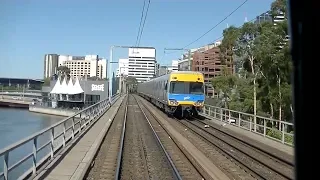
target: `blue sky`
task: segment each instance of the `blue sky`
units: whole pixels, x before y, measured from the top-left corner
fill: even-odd
[[[134,45],[138,31],[141,13],[144,0],[22,0],[0,0],[0,77],[39,78],[43,78],[43,59],[45,54],[50,53],[76,55],[97,54],[108,59],[111,45]],[[172,59],[178,59],[182,52],[178,52],[164,55],[164,48],[181,48],[196,39],[220,21],[244,1],[242,0],[151,0],[148,14],[141,41],[139,46],[151,46],[157,48],[157,60],[162,64],[170,64]],[[242,26],[246,15],[250,20],[269,9],[273,0],[250,0],[223,23],[214,29],[204,37],[188,47],[193,48],[210,43],[222,35],[222,31],[228,25]],[[114,59],[127,57],[127,50],[119,49],[114,51]]]

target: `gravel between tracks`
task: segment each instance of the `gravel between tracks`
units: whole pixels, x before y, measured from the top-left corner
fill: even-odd
[[[157,142],[149,125],[143,114],[138,106],[136,101],[132,95],[129,95],[128,104],[128,108],[127,121],[124,144],[123,154],[122,158],[121,171],[121,179],[173,179],[173,172],[170,165],[167,160],[165,155],[161,148]]]
[[[199,180],[203,179],[199,172],[196,169],[191,163],[189,160],[178,147],[168,134],[159,123],[144,106],[143,104],[142,106],[141,106],[153,127],[160,139],[166,150],[169,154],[174,164],[178,170],[180,174],[182,179]]]
[[[238,156],[238,160],[244,161],[249,159],[250,164],[247,165],[250,166],[250,169],[254,169],[258,173],[268,179],[272,178],[273,179],[294,179],[294,167],[284,162],[280,159],[271,156],[267,153],[262,150],[255,148],[244,142],[239,140],[232,136],[222,132],[220,130],[210,126],[210,128],[204,128],[205,123],[200,120],[196,121],[184,121],[191,124],[197,128],[201,129],[203,131],[217,143],[222,147],[226,149],[230,149],[230,148],[234,149],[234,155]]]
[[[203,136],[201,138],[207,140],[211,145],[212,143],[212,147],[219,149],[223,153],[232,158],[239,164],[244,168],[249,169],[251,170],[250,174],[251,174],[257,178],[268,179],[287,179],[282,176],[265,166],[254,159],[250,156],[255,156],[254,152],[252,152],[252,147],[250,153],[250,148],[245,150],[249,153],[251,154],[247,155],[235,147],[239,147],[238,146],[231,144],[233,145],[227,144],[232,142],[230,142],[230,137],[221,137],[225,139],[227,138],[229,140],[224,141],[208,133],[206,129],[205,131],[202,124],[200,127],[198,126],[193,125],[197,122],[193,122],[182,120],[184,121],[180,121],[182,125],[183,123],[188,129],[192,129],[193,133],[199,136],[199,135]],[[243,149],[243,146],[239,148]]]
[[[105,179],[107,180],[114,179],[115,175],[116,166],[117,160],[117,156],[120,144],[121,131],[122,129],[125,111],[126,103],[126,97],[122,102],[121,106],[118,111],[107,133],[105,138],[102,143],[101,146],[98,151],[93,163],[93,166],[89,171],[86,178],[88,180],[97,180],[97,179],[101,180]]]
[[[252,176],[253,172],[239,164],[232,158],[220,150],[216,148],[209,142],[205,139],[201,137],[200,137],[190,130],[189,130],[183,125],[175,119],[167,118],[169,117],[151,104],[151,103],[144,100],[144,102],[147,106],[152,107],[152,108],[157,110],[162,117],[168,121],[171,125],[173,127],[181,134],[185,137],[193,144],[204,154],[231,179],[238,180],[240,179],[245,180],[243,179],[247,180],[260,179]]]

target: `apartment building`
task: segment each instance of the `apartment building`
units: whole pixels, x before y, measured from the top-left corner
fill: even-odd
[[[155,71],[156,67],[156,49],[152,47],[141,47],[137,48],[129,48],[128,57],[128,76],[136,78],[138,82],[144,82],[149,80],[155,77],[156,73]]]
[[[207,50],[211,48],[219,46],[221,43],[221,41],[217,41],[215,42],[198,48],[190,49],[190,59],[189,56],[189,52],[184,53],[181,57],[181,58],[178,62],[178,71],[189,71],[189,70],[194,68],[192,67],[193,63],[193,57],[196,51],[197,52]],[[190,65],[189,63],[190,60]]]
[[[224,67],[227,71],[234,73],[234,65],[229,61],[228,61],[224,64],[223,65],[220,59],[220,48],[216,46],[215,46],[211,48],[205,48],[194,53],[193,58],[192,70],[195,71],[202,72],[204,75],[205,81],[207,88],[206,87],[208,96],[212,96],[214,92],[213,91],[211,83],[211,79],[215,77],[220,76],[223,71]]]
[[[99,57],[98,55],[75,56],[66,55],[60,55],[59,58],[58,63],[59,61],[59,66],[65,66],[69,68],[70,70],[70,75],[73,77],[97,77],[101,79],[108,77],[107,76],[107,60]]]

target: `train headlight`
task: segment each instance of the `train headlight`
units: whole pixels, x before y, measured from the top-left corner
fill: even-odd
[[[202,106],[203,105],[203,101],[202,100],[198,100],[195,104],[195,106]]]
[[[169,104],[172,105],[178,105],[178,102],[175,100],[171,99],[170,101],[169,99]]]

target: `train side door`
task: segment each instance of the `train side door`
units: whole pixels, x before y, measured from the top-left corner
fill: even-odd
[[[164,86],[163,96],[166,103],[167,103],[168,99],[168,92],[169,92],[168,88],[169,90],[168,81],[164,81],[165,85]]]

